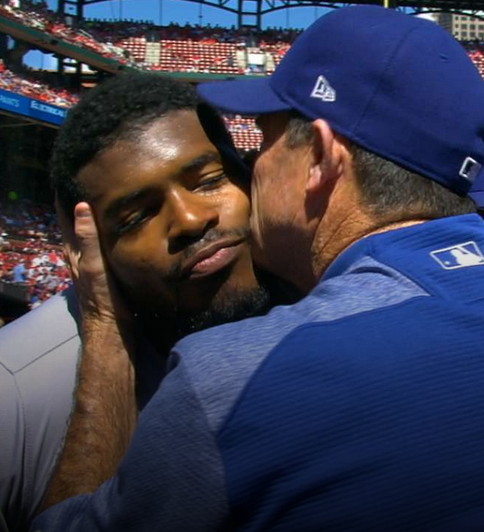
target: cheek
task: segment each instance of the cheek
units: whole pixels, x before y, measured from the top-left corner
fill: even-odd
[[[158,312],[162,313],[173,305],[176,298],[173,288],[165,282],[166,269],[157,262],[154,256],[146,258],[138,257],[136,261],[128,258],[117,258],[113,264],[113,270],[117,279],[121,283],[123,293],[135,309],[142,309],[146,312]]]
[[[274,195],[277,191],[281,182],[279,178],[280,174],[279,167],[279,151],[272,147],[260,155],[254,166],[252,184],[252,198],[254,202],[255,196],[259,203],[267,203],[267,194],[274,199]]]
[[[130,252],[127,250],[122,250],[116,249],[111,257],[111,262],[113,270],[122,278],[131,279],[129,278],[141,277],[153,267],[149,259],[149,258],[134,251]]]
[[[164,274],[169,270],[170,264],[170,259],[167,249],[167,243],[164,237],[164,229],[161,217],[155,217],[135,231],[124,235],[111,243],[111,246],[107,254],[113,271],[118,272],[120,277],[130,279],[150,274],[153,270],[157,275]]]
[[[258,250],[264,248],[264,234],[267,230],[270,213],[270,209],[266,199],[267,187],[263,185],[264,180],[260,178],[260,176],[254,174],[254,176],[251,191],[252,203],[251,228],[256,255]]]
[[[147,297],[147,295],[165,293],[166,287],[163,281],[169,268],[170,264],[168,258],[164,255],[163,248],[163,243],[160,239],[155,243],[145,238],[141,239],[127,239],[123,241],[118,241],[111,251],[108,257],[109,263],[114,274],[125,290],[131,294],[131,296],[138,294],[143,297]]]
[[[247,227],[249,220],[251,208],[249,196],[242,190],[234,186],[235,187],[220,198],[218,209],[219,208],[221,228],[224,229],[233,229]]]
[[[111,258],[111,266],[116,276],[125,289],[132,290],[134,286],[138,290],[145,284],[146,280],[150,275],[154,268],[152,261],[145,257],[138,254],[121,252],[117,249]]]
[[[263,223],[264,219],[270,219],[274,204],[279,193],[278,189],[271,184],[271,179],[264,171],[264,165],[261,164],[254,173],[251,190],[252,208],[252,214],[253,222],[260,226]]]
[[[299,196],[299,187],[298,183],[302,182],[300,178],[304,169],[301,159],[295,150],[288,150],[283,144],[278,143],[260,156],[255,165],[252,186],[252,194],[253,210],[260,223],[268,225],[285,223],[292,218],[292,212]]]

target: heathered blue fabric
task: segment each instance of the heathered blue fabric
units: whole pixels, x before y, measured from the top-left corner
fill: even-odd
[[[484,363],[482,351],[476,349],[476,338],[483,335],[482,302],[457,302],[451,315],[446,301],[431,296],[329,323],[314,323],[299,328],[278,345],[252,379],[217,439],[224,460],[231,512],[242,531],[276,530],[285,532],[408,531],[445,530],[450,518],[453,532],[465,532],[469,529],[457,518],[473,513],[475,529],[484,530],[484,421]]]
[[[268,316],[226,325],[187,337],[173,351],[172,370],[142,414],[132,445],[116,476],[94,494],[69,500],[46,511],[35,523],[35,529],[50,531],[209,531],[238,529],[256,531],[405,531],[464,532],[484,530],[484,385],[484,264],[445,270],[430,252],[473,241],[484,251],[484,224],[476,214],[443,219],[366,238],[353,245],[336,260],[314,291],[297,305],[273,309]]]

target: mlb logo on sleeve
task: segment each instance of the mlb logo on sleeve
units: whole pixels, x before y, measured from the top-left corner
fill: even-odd
[[[444,269],[449,270],[474,266],[484,265],[484,257],[478,245],[473,240],[468,242],[459,244],[430,252],[430,254],[435,261]]]

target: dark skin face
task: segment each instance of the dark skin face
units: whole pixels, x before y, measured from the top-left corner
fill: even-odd
[[[105,256],[115,277],[134,308],[145,315],[161,317],[165,325],[181,313],[195,314],[217,305],[224,306],[229,299],[258,289],[248,243],[250,203],[242,182],[226,175],[230,170],[204,132],[194,111],[176,111],[150,123],[133,139],[121,139],[99,154],[79,172],[79,179],[89,193]]]

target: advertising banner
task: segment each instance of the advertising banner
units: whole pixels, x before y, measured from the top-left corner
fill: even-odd
[[[23,96],[10,92],[4,90],[0,90],[0,108],[5,110],[11,112],[28,116],[29,104],[29,99]]]
[[[56,125],[60,125],[63,121],[66,115],[67,110],[63,108],[47,103],[25,97],[21,95],[0,89],[0,109],[14,113],[19,114]]]

